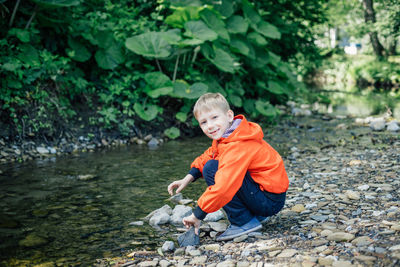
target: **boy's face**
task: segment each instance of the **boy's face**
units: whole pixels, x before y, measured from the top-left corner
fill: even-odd
[[[220,139],[225,132],[230,126],[233,120],[234,115],[232,110],[225,112],[218,108],[208,111],[203,111],[198,114],[197,119],[202,130],[208,137],[214,140]]]

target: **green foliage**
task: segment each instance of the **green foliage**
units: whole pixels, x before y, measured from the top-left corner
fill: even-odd
[[[6,14],[0,24],[0,59],[1,90],[0,101],[2,120],[9,125],[9,130],[23,138],[29,133],[53,136],[72,122],[85,123],[107,130],[115,130],[128,137],[132,132],[132,128],[142,124],[157,123],[166,119],[187,125],[195,125],[191,112],[195,99],[207,92],[221,92],[238,111],[244,110],[254,117],[271,119],[280,114],[274,105],[284,102],[295,94],[298,85],[291,66],[301,44],[287,37],[299,28],[292,29],[285,22],[288,11],[284,11],[283,4],[269,12],[271,2],[267,5],[247,0],[199,1],[174,0],[166,1],[128,1],[32,0],[20,2],[19,8],[9,1],[2,3]],[[175,139],[180,135],[179,129],[173,127],[166,130],[165,135]],[[287,45],[288,40],[300,44],[289,52],[280,48]],[[83,112],[87,115],[83,122],[76,117]],[[292,4],[294,13],[301,4]]]
[[[167,129],[164,132],[164,133],[167,137],[171,139],[175,139],[179,137],[180,135],[180,130],[178,128],[174,127],[171,127]]]

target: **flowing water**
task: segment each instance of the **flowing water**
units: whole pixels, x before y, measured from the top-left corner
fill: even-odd
[[[1,242],[0,249],[1,260],[4,265],[28,265],[40,262],[53,262],[72,265],[88,265],[98,258],[120,254],[125,250],[139,245],[145,248],[157,246],[158,242],[162,242],[160,233],[145,225],[140,227],[129,226],[130,222],[140,220],[150,212],[164,205],[169,196],[167,192],[167,184],[186,175],[192,159],[207,148],[210,143],[206,138],[196,138],[188,141],[171,141],[153,150],[145,146],[131,146],[100,152],[37,160],[22,164],[12,164],[0,166],[3,173],[0,176],[0,238]],[[204,188],[204,183],[198,182],[185,189],[183,196],[194,199]]]
[[[50,262],[60,265],[91,265],[97,258],[118,256],[130,249],[138,247],[142,249],[153,249],[160,246],[166,239],[171,238],[171,233],[155,230],[146,224],[142,226],[130,226],[129,223],[140,220],[152,211],[164,205],[169,197],[166,188],[171,181],[182,178],[186,174],[193,159],[210,145],[210,140],[201,137],[188,140],[170,141],[155,149],[150,149],[146,146],[128,146],[102,151],[42,159],[20,164],[8,164],[0,165],[0,264],[8,266],[13,265],[24,266]],[[330,93],[334,108],[332,112],[336,114],[360,116],[367,116],[382,112],[388,106],[400,117],[399,102],[391,98],[385,98],[375,95],[362,95],[342,93],[337,95]],[[185,198],[196,199],[205,188],[205,183],[199,181],[184,190]],[[280,145],[285,143],[283,134],[271,132],[282,140],[276,141],[268,139],[271,144],[283,155]]]

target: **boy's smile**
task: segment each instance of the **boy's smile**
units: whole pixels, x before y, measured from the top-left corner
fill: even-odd
[[[210,138],[214,140],[220,139],[225,132],[231,125],[234,115],[232,110],[225,112],[219,109],[212,109],[214,110],[200,112],[197,119],[203,132]]]

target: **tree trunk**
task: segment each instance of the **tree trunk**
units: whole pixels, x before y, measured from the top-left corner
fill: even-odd
[[[382,45],[379,41],[377,32],[375,31],[370,31],[368,34],[375,54],[378,58],[382,58],[384,53],[384,49]],[[375,12],[373,8],[373,0],[363,0],[364,12],[365,22],[368,23],[375,23],[376,21]]]

